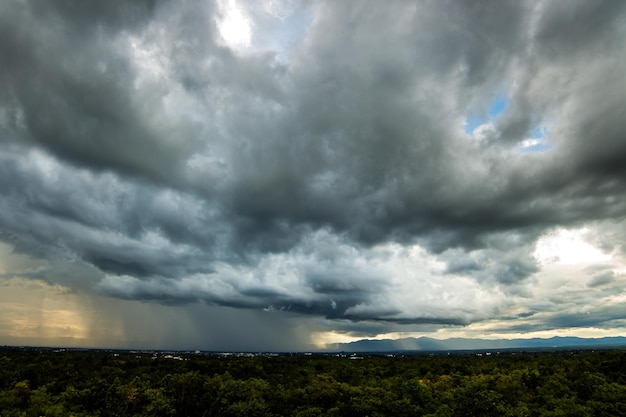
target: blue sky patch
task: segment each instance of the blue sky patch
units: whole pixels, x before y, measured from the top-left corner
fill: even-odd
[[[505,95],[499,94],[494,97],[488,108],[486,117],[478,112],[475,112],[467,117],[465,125],[465,131],[469,136],[473,135],[473,131],[478,127],[493,120],[506,109],[508,103],[508,99]]]
[[[533,129],[530,139],[525,140],[520,142],[520,152],[525,153],[532,153],[543,152],[551,149],[551,146],[547,144],[544,140],[548,133],[546,126],[538,126]]]

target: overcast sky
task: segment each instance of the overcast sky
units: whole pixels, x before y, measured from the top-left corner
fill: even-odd
[[[399,1],[201,0],[0,0],[0,344],[243,350],[309,350],[330,342],[407,336],[504,338],[567,335],[590,337],[626,335],[626,2],[621,0]]]

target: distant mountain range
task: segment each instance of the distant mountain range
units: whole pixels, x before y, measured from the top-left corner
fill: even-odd
[[[626,337],[585,338],[573,337],[563,337],[520,339],[498,339],[494,340],[461,338],[453,338],[441,340],[425,337],[415,338],[373,340],[366,339],[348,343],[329,344],[326,350],[340,352],[382,352],[405,351],[440,351],[473,350],[522,349],[538,349],[578,347],[584,348],[605,347],[626,347]]]

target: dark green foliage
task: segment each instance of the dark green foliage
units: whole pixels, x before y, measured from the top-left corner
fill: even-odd
[[[215,355],[181,355],[183,360],[162,355],[84,351],[57,352],[41,350],[0,349],[0,417],[66,417],[161,416],[165,417],[194,416],[308,417],[329,416],[361,417],[390,416],[406,417],[413,416],[440,417],[471,416],[626,416],[626,351],[594,351],[502,354],[489,356],[449,355],[392,357],[372,356],[357,361],[331,355],[291,356],[224,357]]]

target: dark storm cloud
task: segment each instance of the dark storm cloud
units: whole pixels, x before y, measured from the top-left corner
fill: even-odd
[[[614,326],[616,322],[624,322],[623,306],[617,305],[611,305],[609,306],[600,306],[594,309],[584,309],[581,311],[564,311],[550,316],[544,323],[553,328],[576,327],[594,327],[601,328]]]
[[[219,39],[219,6],[210,2],[174,1],[115,1],[89,7],[74,1],[27,2],[7,1],[0,19],[0,135],[1,238],[21,252],[48,259],[64,258],[99,271],[102,277],[95,290],[120,298],[175,303],[203,302],[230,307],[290,311],[335,319],[410,324],[466,324],[490,315],[496,300],[477,305],[474,295],[484,288],[519,296],[539,266],[533,255],[535,241],[548,229],[621,220],[626,213],[624,173],[626,150],[626,86],[623,82],[626,9],[621,2],[576,1],[565,4],[538,1],[314,3],[306,10],[313,15],[304,37],[287,51],[234,50]],[[506,109],[490,122],[490,133],[482,139],[464,133],[463,124],[472,113],[485,118],[496,95],[507,96]],[[537,127],[548,125],[547,152],[525,152],[521,145]],[[611,282],[598,275],[588,284],[591,289]],[[619,235],[605,245],[618,246]],[[428,250],[416,254],[415,245]]]
[[[624,13],[626,5],[621,2],[612,0],[604,0],[593,2],[576,0],[567,4],[556,2],[545,2],[541,5],[540,14],[537,18],[536,40],[539,47],[544,54],[549,55],[551,59],[567,57],[571,58],[577,55],[591,52],[596,48],[614,47],[617,41],[613,36],[616,30],[624,30],[618,27],[624,22]]]
[[[0,25],[4,32],[3,47],[8,52],[5,56],[10,64],[3,74],[3,91],[11,100],[10,104],[18,106],[21,125],[15,135],[41,145],[55,154],[74,163],[93,168],[120,170],[133,174],[150,176],[165,181],[168,177],[163,168],[176,171],[184,155],[189,156],[191,137],[194,128],[159,118],[163,109],[159,105],[165,91],[156,88],[151,91],[137,91],[134,85],[138,70],[129,60],[133,47],[124,41],[124,37],[139,33],[152,16],[150,2],[112,2],[92,8],[73,1],[61,2],[28,3],[9,2]]]

